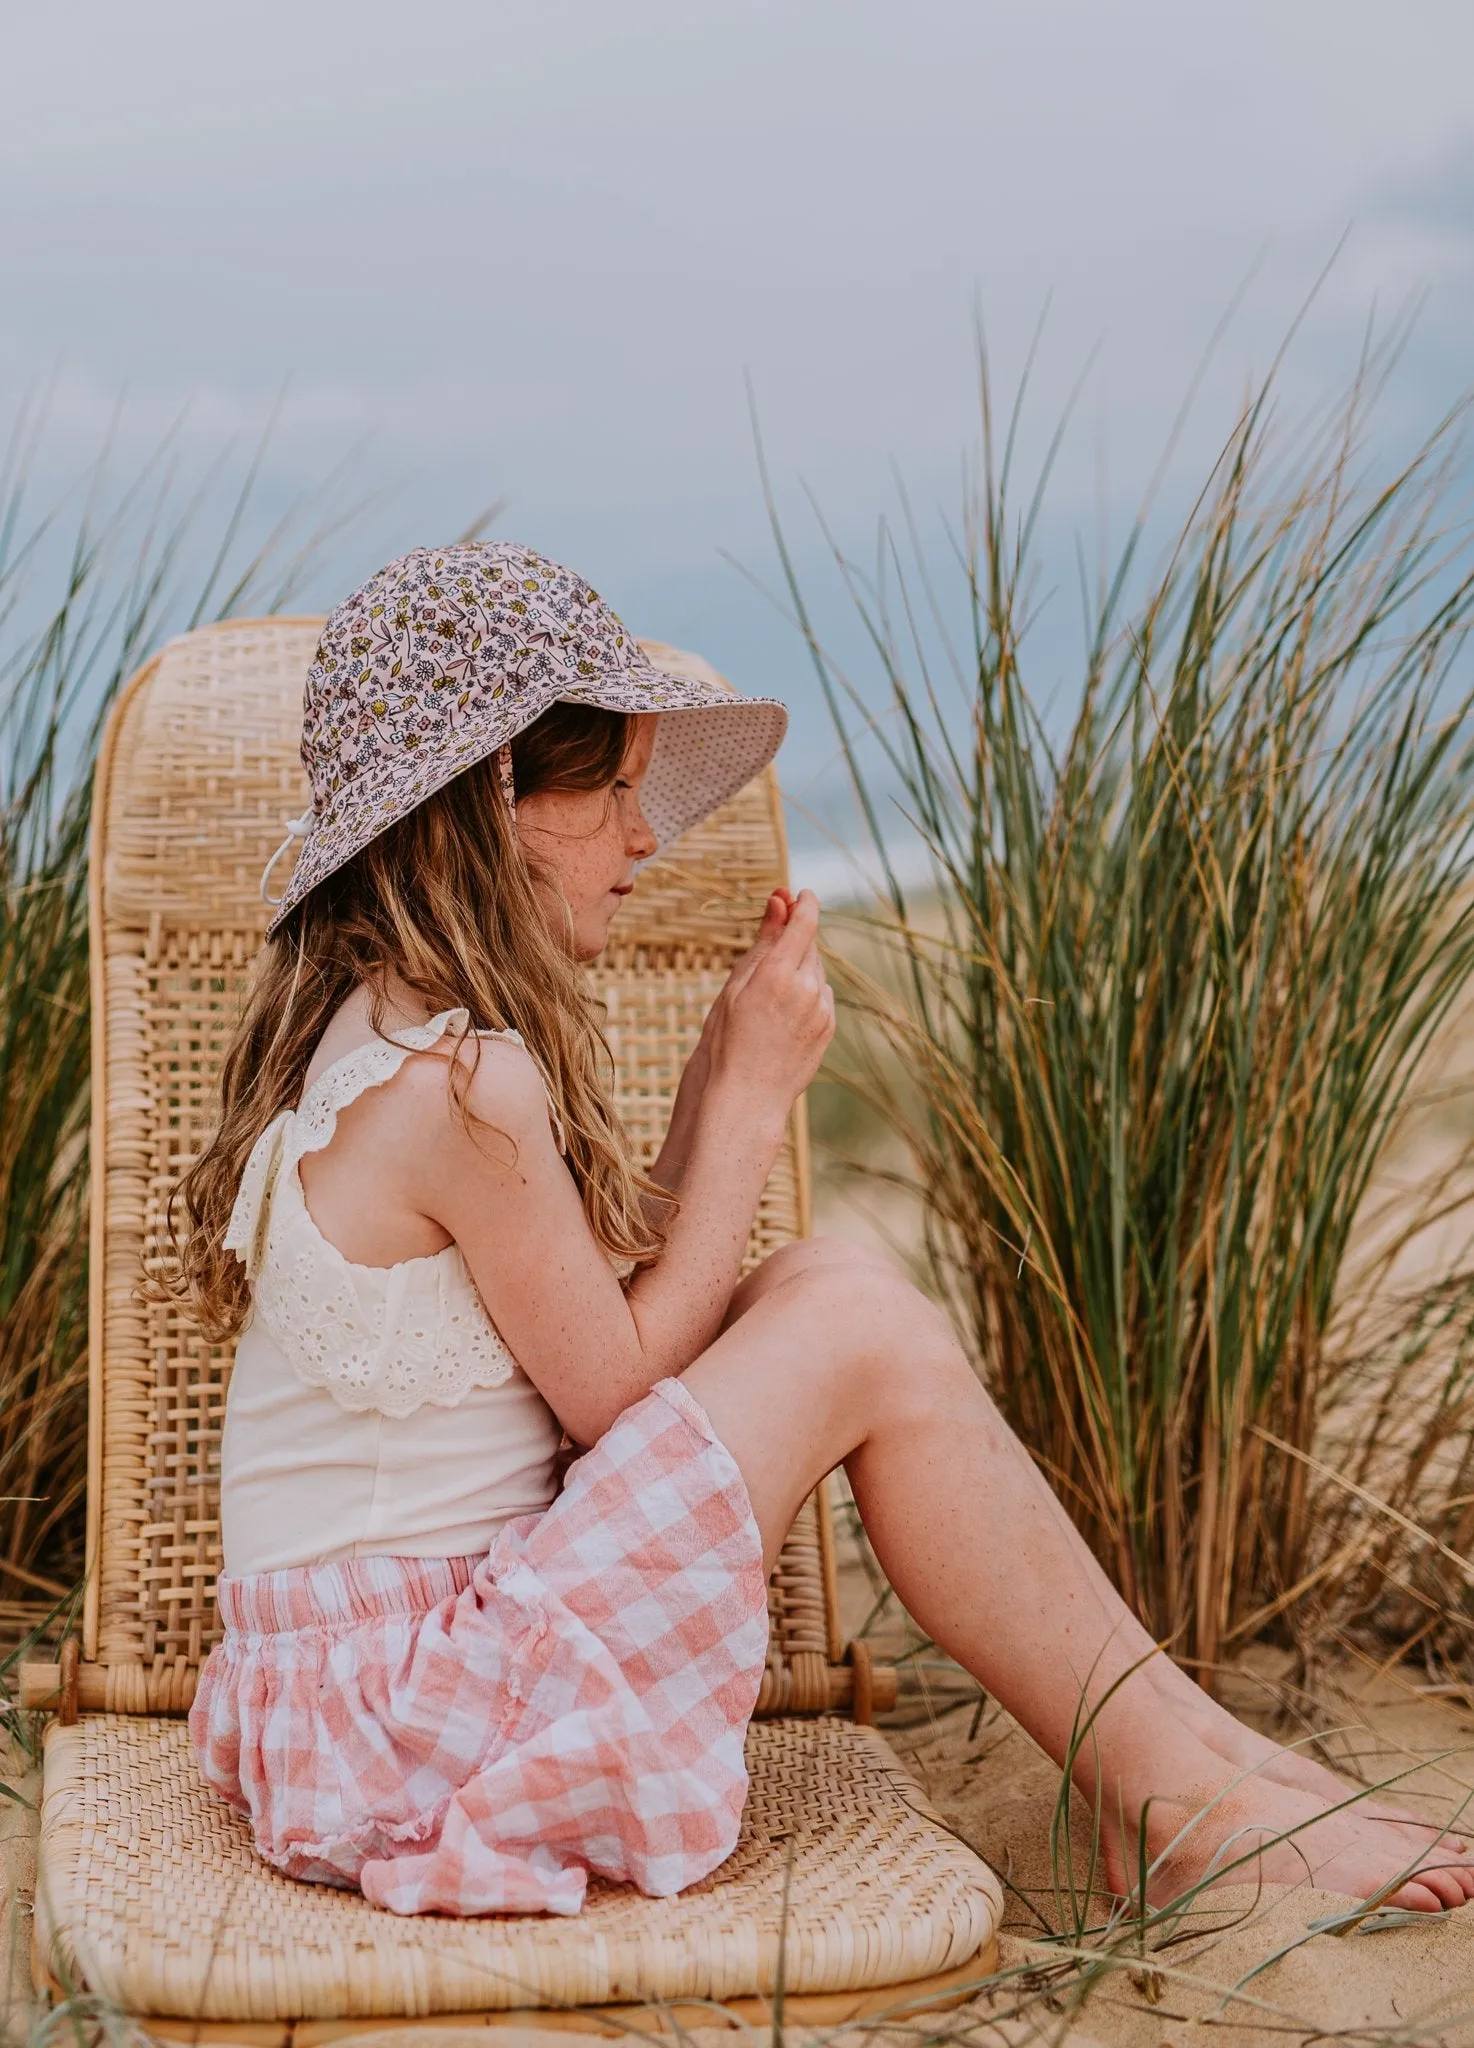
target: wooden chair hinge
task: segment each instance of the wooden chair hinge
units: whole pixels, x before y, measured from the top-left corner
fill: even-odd
[[[875,1669],[869,1645],[853,1638],[847,1645],[845,1659],[853,1672],[853,1692],[851,1706],[851,1718],[856,1725],[873,1726],[876,1702]]]

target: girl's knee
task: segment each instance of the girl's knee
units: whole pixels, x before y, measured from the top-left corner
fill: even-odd
[[[773,1273],[779,1280],[796,1274],[845,1272],[881,1272],[900,1278],[899,1269],[881,1252],[856,1241],[828,1235],[819,1235],[795,1240],[775,1251],[764,1263],[758,1272]]]
[[[870,1409],[927,1403],[970,1372],[945,1315],[892,1264],[859,1248],[830,1241],[838,1250],[793,1260],[768,1291],[772,1310],[782,1313],[784,1305],[803,1329],[795,1352],[806,1371]]]
[[[865,1270],[833,1270],[822,1273],[822,1315],[827,1326],[845,1334],[841,1346],[848,1387],[878,1425],[902,1425],[954,1415],[974,1402],[982,1389],[945,1312],[893,1266],[878,1262]]]
[[[892,1272],[896,1270],[881,1254],[850,1240],[826,1236],[797,1239],[775,1250],[737,1285],[723,1326],[728,1326],[754,1305],[778,1289],[798,1283],[816,1283],[835,1273]]]

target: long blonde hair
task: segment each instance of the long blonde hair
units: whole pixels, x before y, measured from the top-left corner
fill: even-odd
[[[591,1231],[603,1250],[616,1259],[644,1261],[657,1255],[665,1240],[651,1213],[669,1213],[674,1200],[637,1168],[612,1100],[612,1064],[592,991],[571,953],[552,932],[490,759],[467,769],[396,822],[305,896],[267,941],[254,965],[243,1016],[221,1066],[219,1122],[203,1153],[171,1192],[165,1218],[173,1256],[158,1280],[165,1295],[187,1300],[205,1335],[223,1342],[242,1328],[251,1300],[244,1268],[222,1242],[246,1161],[258,1138],[279,1113],[299,1102],[311,1055],[331,1017],[358,986],[368,989],[370,1027],[383,1036],[392,973],[433,1013],[464,1005],[473,1029],[516,1029],[544,1073]],[[622,713],[558,702],[511,743],[518,798],[543,790],[611,788],[627,748],[631,723]],[[481,1043],[471,1037],[471,1061],[449,1061],[450,1101],[467,1128],[476,1120],[465,1102]],[[184,1228],[176,1229],[175,1202],[183,1208]]]

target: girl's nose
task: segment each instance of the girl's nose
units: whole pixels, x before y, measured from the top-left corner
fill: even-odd
[[[631,859],[648,859],[657,851],[658,842],[642,810],[637,807],[627,841],[627,852]]]

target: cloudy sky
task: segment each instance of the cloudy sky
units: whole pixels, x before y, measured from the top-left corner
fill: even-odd
[[[402,546],[453,536],[490,500],[508,502],[498,528],[579,565],[642,632],[700,648],[740,684],[790,693],[798,715],[783,773],[802,790],[829,749],[792,632],[724,557],[772,573],[743,382],[750,376],[774,475],[806,564],[818,565],[799,490],[810,484],[844,538],[862,546],[900,468],[919,504],[951,510],[974,420],[973,314],[982,310],[1000,383],[1009,387],[1047,301],[1036,408],[1047,425],[1094,347],[1099,351],[1057,490],[1061,522],[1125,516],[1150,469],[1211,332],[1247,274],[1255,274],[1199,399],[1183,473],[1210,447],[1343,234],[1347,242],[1291,360],[1291,392],[1307,399],[1344,375],[1370,307],[1430,294],[1394,403],[1410,417],[1453,399],[1471,380],[1474,238],[1474,7],[1457,0],[825,0],[331,0],[155,0],[0,8],[0,405],[55,381],[42,473],[60,481],[93,453],[123,397],[122,452],[141,451],[188,399],[187,444],[203,452],[256,432],[286,385],[263,501],[284,502],[357,446],[356,486],[381,496],[309,595],[324,605]]]

